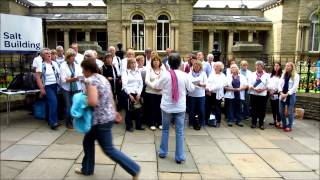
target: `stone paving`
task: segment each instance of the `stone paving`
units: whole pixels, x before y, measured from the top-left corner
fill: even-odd
[[[169,154],[167,158],[163,159],[158,158],[157,153],[160,144],[161,132],[148,130],[143,131],[125,132],[123,123],[119,125],[115,125],[113,129],[113,138],[115,146],[137,162],[141,167],[140,179],[150,180],[154,179],[165,180],[177,179],[181,180],[220,179],[243,179],[258,180],[299,179],[303,180],[312,179],[319,179],[319,132],[320,122],[311,120],[297,120],[293,131],[289,134],[268,125],[272,116],[268,115],[266,119],[266,129],[263,131],[259,129],[250,129],[249,121],[245,121],[245,127],[227,127],[224,121],[219,129],[208,127],[199,131],[186,127],[185,134],[185,149],[187,158],[186,163],[179,165],[174,162],[175,137],[174,130],[170,130]],[[81,166],[81,161],[83,156],[82,141],[83,135],[60,126],[58,131],[50,130],[45,121],[36,120],[25,111],[16,111],[11,113],[11,121],[9,126],[5,125],[5,114],[1,114],[1,151],[0,155],[1,163],[1,179],[94,179],[131,179],[130,175],[125,172],[121,167],[104,155],[100,147],[96,144],[96,161],[95,172],[93,176],[82,176],[74,173],[74,169]]]

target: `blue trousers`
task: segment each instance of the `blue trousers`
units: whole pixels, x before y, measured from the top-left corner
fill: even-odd
[[[80,91],[73,92],[67,91],[63,89],[62,91],[64,99],[65,105],[65,115],[66,123],[67,127],[69,125],[73,125],[72,118],[70,112],[71,107],[72,103],[72,98],[74,94],[80,92]]]
[[[115,148],[114,147],[112,141],[112,134],[111,130],[113,125],[113,122],[109,122],[104,124],[100,124],[92,126],[91,130],[85,135],[83,141],[84,157],[82,163],[82,170],[83,174],[88,175],[90,175],[94,173],[95,158],[95,140],[97,140],[104,153],[114,161],[116,162],[130,174],[133,176],[137,175],[140,171],[140,166],[128,157],[123,153]]]
[[[226,104],[227,105],[226,107],[228,123],[231,123],[235,121],[236,123],[240,123],[241,119],[240,116],[241,104],[241,100],[239,99],[231,99],[225,98]]]
[[[184,126],[185,116],[185,112],[175,113],[167,113],[163,111],[162,112],[162,127],[163,125],[161,140],[159,155],[164,157],[167,156],[168,152],[169,131],[171,119],[175,122],[176,142],[175,161],[183,161],[187,158],[186,157],[184,150]]]
[[[45,95],[46,99],[47,106],[49,111],[48,122],[50,126],[54,126],[57,125],[58,116],[57,115],[57,84],[52,84],[50,85],[46,85],[45,87],[46,97]]]
[[[279,105],[280,116],[282,121],[282,126],[285,128],[292,128],[295,114],[294,108],[295,108],[296,99],[296,95],[294,94],[288,96],[286,101],[284,102],[280,100]],[[285,109],[285,106],[289,107],[288,108],[288,121],[289,121],[288,123],[284,113]]]
[[[189,108],[190,106],[189,113],[189,124],[195,126],[197,122],[196,123],[195,115],[198,115],[199,121],[200,126],[204,127],[205,125],[205,96],[203,97],[191,97],[190,95],[189,100]]]

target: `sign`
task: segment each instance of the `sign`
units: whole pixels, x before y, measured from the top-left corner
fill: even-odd
[[[0,14],[0,51],[13,51],[17,52],[30,51],[40,51],[43,45],[42,19],[40,18],[24,16],[15,15],[7,14]]]

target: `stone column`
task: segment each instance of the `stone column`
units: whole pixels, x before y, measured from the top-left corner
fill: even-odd
[[[174,48],[175,44],[175,28],[171,26],[170,39],[170,43],[169,47],[173,48],[175,50]]]
[[[157,50],[157,38],[156,25],[152,26],[152,31],[153,37],[152,35],[153,39],[153,47],[152,45],[153,50],[157,51],[155,50]]]
[[[304,51],[308,51],[309,41],[309,39],[310,27],[306,26],[305,31],[305,37],[304,38],[305,40],[304,43],[305,41],[304,46]]]
[[[175,31],[175,45],[174,49],[177,51],[179,51],[179,30],[176,26]]]
[[[253,32],[254,31],[250,30],[248,32],[248,42],[253,42]]]
[[[227,48],[228,46],[227,53],[227,57],[230,58],[231,58],[233,54],[232,51],[233,41],[234,31],[233,30],[229,30],[228,33],[228,43]]]
[[[85,41],[88,41],[86,42],[90,41],[90,35],[91,29],[87,29],[83,30],[85,31]]]
[[[125,51],[127,48],[127,36],[126,33],[127,35],[126,26],[122,26],[122,40],[123,50]]]
[[[301,47],[301,43],[302,37],[301,39],[302,35],[302,31],[301,31],[303,27],[299,24],[298,25],[297,29],[296,42],[296,52],[301,52],[302,48]]]
[[[213,43],[214,39],[214,30],[210,29],[208,30],[209,34],[208,47],[208,54],[212,52],[211,51],[213,50],[213,45],[214,41]]]
[[[69,42],[69,33],[70,29],[63,29],[64,33],[64,48],[65,50],[69,48],[70,43]]]

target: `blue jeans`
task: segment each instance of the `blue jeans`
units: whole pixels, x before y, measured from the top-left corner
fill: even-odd
[[[70,125],[72,126],[73,122],[72,123],[72,118],[70,112],[71,107],[72,103],[72,99],[73,95],[81,91],[72,92],[68,91],[67,91],[63,89],[62,88],[63,98],[64,96],[65,110],[65,114],[66,124],[67,126]]]
[[[112,141],[112,134],[111,130],[113,125],[113,122],[109,122],[104,124],[99,124],[92,126],[91,130],[85,135],[83,140],[84,156],[82,163],[82,173],[85,175],[91,175],[94,173],[95,157],[95,140],[97,140],[104,153],[108,156],[114,161],[116,162],[130,174],[133,176],[137,175],[140,171],[140,166],[120,151],[114,148]]]
[[[226,103],[227,105],[226,107],[228,123],[230,123],[234,122],[234,119],[236,123],[240,123],[241,119],[240,116],[241,100],[239,99],[231,99],[225,98]]]
[[[50,84],[52,85],[47,85],[45,86],[46,98],[47,106],[49,111],[48,122],[50,126],[54,126],[57,125],[58,116],[57,115],[57,84]]]
[[[249,95],[247,89],[245,92],[245,100],[241,100],[241,114],[242,118],[246,118],[250,117],[250,112],[249,101],[250,103],[249,99]]]
[[[197,123],[195,117],[195,115],[198,115],[199,121],[200,126],[204,127],[205,125],[205,96],[203,97],[189,97],[189,108],[190,106],[189,113],[189,125],[191,125],[195,126]]]
[[[283,128],[292,128],[293,123],[295,114],[294,109],[296,101],[296,95],[294,94],[288,96],[286,101],[284,102],[280,100],[279,103],[279,108],[281,120],[282,120],[282,124]],[[289,123],[288,125],[287,120],[284,113],[285,109],[285,106],[289,107],[288,108],[288,117]]]
[[[163,125],[162,134],[160,148],[159,155],[164,157],[168,155],[168,151],[169,129],[171,120],[174,120],[175,124],[176,138],[176,143],[175,160],[178,161],[183,161],[187,158],[186,157],[184,150],[184,126],[185,116],[185,112],[175,113],[167,113],[163,111],[162,112],[162,127]]]

